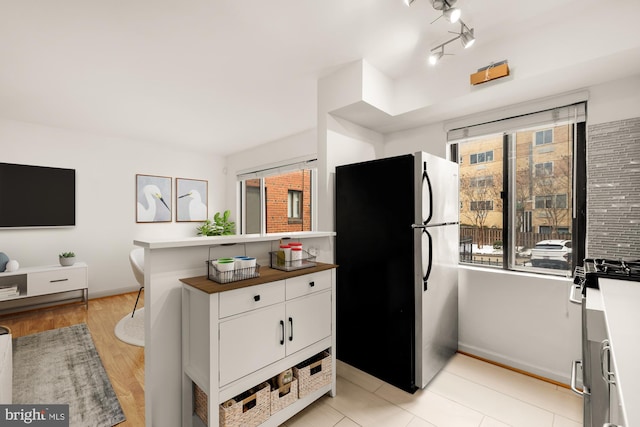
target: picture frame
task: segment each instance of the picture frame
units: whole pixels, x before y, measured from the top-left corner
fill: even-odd
[[[204,222],[208,217],[208,181],[196,179],[175,178],[176,192],[176,222]]]
[[[147,223],[172,222],[172,177],[136,174],[136,223]]]

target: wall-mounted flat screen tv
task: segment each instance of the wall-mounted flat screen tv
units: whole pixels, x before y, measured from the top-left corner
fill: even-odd
[[[64,227],[75,226],[75,170],[71,169],[4,163],[0,163],[0,228],[54,227]]]

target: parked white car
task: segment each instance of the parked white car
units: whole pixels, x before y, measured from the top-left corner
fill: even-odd
[[[568,270],[571,268],[572,258],[572,242],[569,240],[544,240],[537,243],[531,251],[531,266],[536,267]]]

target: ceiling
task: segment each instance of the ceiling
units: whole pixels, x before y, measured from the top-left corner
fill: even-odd
[[[473,56],[456,44],[446,48],[457,56],[446,56],[435,72],[425,61],[430,49],[450,38],[459,27],[440,19],[428,0],[416,0],[409,9],[399,0],[243,0],[56,0],[0,0],[0,117],[10,119],[182,147],[226,155],[316,127],[317,79],[361,57],[394,80],[418,87],[428,76],[452,75],[460,69],[468,78],[459,84],[469,93],[468,72],[495,60],[508,59],[494,55],[522,34],[541,35],[547,28],[572,19],[591,19],[583,34],[567,34],[572,43],[584,39],[585,49],[571,48],[577,65],[607,56],[606,67],[588,78],[574,80],[585,86],[603,80],[613,68],[626,73],[640,73],[640,63],[606,48],[596,54],[587,37],[603,37],[611,27],[619,39],[631,33],[625,49],[640,48],[638,25],[622,25],[606,18],[613,6],[638,14],[637,0],[612,0],[606,4],[595,0],[458,0],[464,22],[475,29],[478,53]],[[471,111],[459,107],[486,103],[487,96],[470,93],[454,102],[441,94],[428,108],[406,113],[407,123],[387,118],[380,130],[389,131]],[[360,110],[343,113],[365,124],[381,123],[376,116]],[[535,97],[535,89],[516,89],[515,82],[508,92],[518,93],[520,97]],[[429,98],[429,85],[422,87],[423,97]],[[543,67],[549,74],[554,67],[546,62]],[[501,94],[501,102],[508,102],[510,94]],[[593,20],[602,19],[597,29],[592,27]],[[475,64],[465,64],[465,58],[474,58]]]

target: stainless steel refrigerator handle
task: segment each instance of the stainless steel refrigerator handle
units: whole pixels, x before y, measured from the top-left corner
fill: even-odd
[[[427,283],[431,272],[432,264],[432,256],[433,250],[432,237],[425,227],[422,232],[428,236],[429,248],[428,264],[427,271],[423,278],[423,291],[427,291]]]
[[[601,344],[600,355],[601,375],[604,381],[608,384],[615,385],[615,378],[614,373],[609,370],[609,359],[607,356],[607,366],[605,370],[605,352],[609,357],[611,348],[608,339],[604,339]]]
[[[582,300],[580,299],[576,299],[575,296],[575,290],[577,289],[582,290],[582,289],[581,285],[577,284],[572,284],[570,285],[569,294],[569,301],[572,303],[580,305],[582,304]]]
[[[584,389],[582,391],[578,389],[576,384],[577,372],[577,367],[578,365],[582,366],[582,361],[580,360],[574,360],[572,363],[571,377],[570,384],[571,390],[575,393],[580,396],[582,396],[585,394]]]
[[[430,180],[426,170],[426,162],[424,162],[424,169],[422,179],[422,184],[424,188],[425,181],[427,185],[429,190],[429,215],[426,220],[423,221],[423,224],[426,225],[429,223],[432,218],[433,210],[433,199],[432,188]]]

